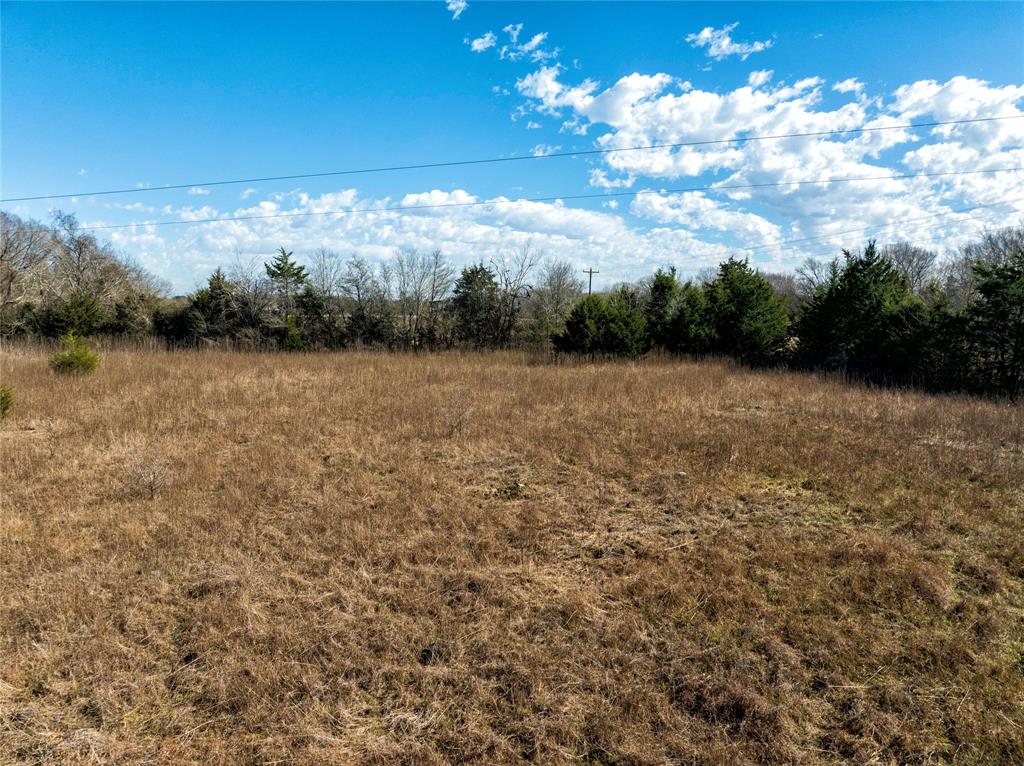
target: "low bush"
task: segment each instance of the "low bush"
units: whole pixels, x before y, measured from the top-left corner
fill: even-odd
[[[89,374],[95,371],[100,362],[100,356],[94,352],[86,340],[77,336],[73,333],[69,333],[61,338],[61,348],[50,359],[50,368],[60,374]]]

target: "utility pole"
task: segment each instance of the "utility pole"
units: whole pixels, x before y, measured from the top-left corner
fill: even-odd
[[[588,286],[588,295],[592,294],[592,279],[594,274],[599,274],[600,272],[595,270],[591,269],[581,270],[585,273],[587,273],[589,277]]]

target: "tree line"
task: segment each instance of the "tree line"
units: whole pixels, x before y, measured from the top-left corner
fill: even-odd
[[[881,246],[873,242],[831,260],[808,260],[793,274],[764,273],[733,257],[694,280],[680,280],[674,268],[658,270],[651,278],[587,296],[577,272],[569,263],[546,260],[528,246],[506,256],[456,269],[440,252],[401,251],[380,263],[319,248],[303,265],[284,246],[266,264],[238,262],[231,269],[215,269],[204,286],[189,295],[169,298],[160,282],[80,228],[73,216],[57,213],[48,226],[2,212],[3,235],[0,250],[0,329],[4,335],[156,335],[171,345],[313,350],[358,347],[405,349],[551,347],[556,353],[637,358],[651,351],[697,356],[726,355],[745,363],[834,371],[884,384],[1017,397],[1024,383],[1024,225],[989,232],[940,261],[937,253],[903,242]]]

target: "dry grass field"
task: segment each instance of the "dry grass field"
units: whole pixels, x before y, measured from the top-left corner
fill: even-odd
[[[286,354],[110,352],[92,378],[58,378],[39,351],[6,349],[0,357],[0,379],[15,389],[15,409],[0,426],[0,764],[85,764],[1003,764],[1024,763],[1024,409],[1003,403],[869,389],[805,375],[747,371],[723,363],[670,361],[552,366],[521,355]]]

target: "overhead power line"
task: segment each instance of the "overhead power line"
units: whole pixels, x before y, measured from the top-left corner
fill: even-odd
[[[700,191],[720,191],[820,184],[846,183],[883,180],[900,180],[916,178],[955,176],[1016,171],[1024,170],[1024,165],[1006,168],[856,177],[833,179],[815,179],[744,184],[700,186],[670,189],[611,192],[466,202],[453,202],[422,205],[400,205],[358,208],[354,207],[325,211],[312,211],[258,214],[198,219],[178,219],[167,221],[148,221],[120,224],[85,226],[82,230],[105,230],[131,228],[139,226],[161,226],[198,224],[337,215],[392,212],[505,205],[526,202],[534,203],[590,199],[603,199],[650,194],[675,194]]]
[[[527,155],[375,167],[272,176],[172,184],[148,187],[138,187],[81,192],[2,198],[0,203],[34,201],[40,200],[177,190],[189,188],[244,184],[365,174],[423,169],[432,169],[582,156],[604,155],[616,153],[717,145],[791,138],[818,137],[833,135],[850,135],[895,130],[905,130],[997,121],[1024,118],[1023,114],[969,119],[808,132],[740,137],[735,138],[651,144],[641,146],[558,152],[536,155]]]

